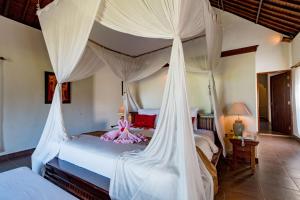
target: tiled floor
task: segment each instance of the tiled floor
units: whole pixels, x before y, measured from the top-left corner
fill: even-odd
[[[215,200],[300,200],[300,143],[290,138],[275,137],[269,136],[259,136],[260,143],[258,150],[259,164],[257,165],[256,174],[252,175],[249,167],[245,166],[239,166],[236,170],[232,170],[227,164],[222,164],[220,190]],[[25,157],[0,163],[0,172],[15,168],[21,166],[31,166],[30,157]]]
[[[220,191],[217,195],[216,200],[292,200],[300,200],[300,143],[293,139],[273,136],[259,136],[260,143],[258,147],[258,153],[259,163],[256,168],[256,172],[253,176],[249,167],[240,165],[236,170],[232,170],[229,166],[229,164],[223,166],[221,172],[221,176]]]

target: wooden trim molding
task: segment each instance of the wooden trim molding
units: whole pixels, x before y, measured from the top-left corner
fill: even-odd
[[[135,58],[148,54],[152,53],[165,49],[172,47],[172,43],[171,45],[164,46],[166,47],[161,47],[161,48],[149,51],[141,54],[135,55],[129,55],[129,54],[114,50],[103,45],[91,39],[89,39],[89,41],[105,49],[119,54],[133,58]],[[183,44],[187,42],[195,40],[199,38],[205,37],[205,35],[199,35],[188,39],[182,40],[182,42]]]
[[[297,63],[293,66],[290,68],[295,68],[300,67],[300,62]]]
[[[242,48],[235,49],[231,50],[224,51],[221,53],[221,57],[226,57],[236,55],[248,53],[252,52],[256,52],[258,47],[258,45],[253,45],[255,46],[250,46]]]
[[[13,159],[14,159],[27,156],[31,156],[35,149],[36,148],[34,148],[30,149],[21,151],[8,154],[1,156],[0,157],[0,163],[3,162]]]

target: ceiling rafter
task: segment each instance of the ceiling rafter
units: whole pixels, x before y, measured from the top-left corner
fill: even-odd
[[[239,16],[243,18],[271,29],[292,38],[298,34],[300,30],[300,0],[291,0],[287,1],[283,0],[222,0],[224,10],[231,13]],[[216,4],[215,0],[210,0],[213,7],[220,8]]]
[[[300,12],[298,12],[284,8],[275,6],[269,3],[265,2],[264,4],[264,8],[276,11],[283,14],[293,15],[299,18],[300,18]]]
[[[24,21],[25,18],[30,4],[31,2],[31,0],[27,0],[26,3],[26,4],[23,11],[22,17],[22,21]]]
[[[241,6],[245,7],[249,9],[253,9],[251,10],[257,11],[258,5],[250,3],[245,1],[233,0],[224,0],[225,4],[231,3],[231,4],[233,3],[237,6],[243,5]]]
[[[284,34],[291,37],[295,37],[300,30],[300,0],[210,0],[211,5],[217,8],[231,13],[239,16],[255,23],[262,25],[280,33]],[[40,29],[40,25],[37,17],[35,13],[37,0],[2,0],[3,2],[0,6],[0,11],[3,16],[7,17],[35,28]],[[54,0],[40,0],[40,4],[42,8]]]
[[[300,2],[298,2],[299,4],[289,2],[280,0],[266,0],[264,1],[269,2],[275,5],[281,6],[283,7],[290,8],[298,10],[300,9]]]
[[[272,20],[275,22],[279,23],[280,24],[289,26],[292,30],[293,28],[295,32],[296,31],[300,29],[300,24],[296,24],[290,21],[288,21],[283,18],[279,18],[276,16],[268,15],[262,12],[261,15],[264,18]]]
[[[294,23],[299,25],[300,23],[300,18],[295,18],[288,15],[283,15],[277,12],[276,12],[262,8],[261,13],[265,13],[271,16],[278,17],[276,18],[281,18]]]
[[[10,7],[11,0],[6,0],[5,4],[4,5],[4,9],[3,16],[7,16],[9,11]]]
[[[238,12],[246,12],[250,14],[255,16],[256,19],[257,8],[253,9],[249,8],[243,4],[238,4],[233,1],[231,2],[229,2],[225,5],[224,10],[229,7],[235,9],[237,13]]]

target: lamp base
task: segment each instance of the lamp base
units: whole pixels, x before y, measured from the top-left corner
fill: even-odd
[[[244,129],[245,128],[244,125],[241,120],[236,120],[234,124],[233,125],[233,130],[235,135],[238,136],[242,136]]]

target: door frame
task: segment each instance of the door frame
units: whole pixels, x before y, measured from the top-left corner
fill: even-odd
[[[259,116],[260,112],[259,107],[259,92],[258,79],[258,75],[262,75],[266,74],[267,75],[271,73],[281,73],[290,72],[290,85],[291,83],[290,92],[290,96],[291,94],[292,95],[292,70],[290,69],[288,69],[286,70],[269,71],[267,72],[257,72],[256,75],[256,93],[257,111],[257,128],[259,133],[260,131],[260,120]],[[293,110],[291,107],[291,131],[290,135],[293,135]],[[268,92],[270,90],[269,86],[268,88]],[[291,101],[292,100],[292,96],[291,97]],[[270,102],[269,100],[268,105]],[[270,106],[269,104],[268,106]]]

